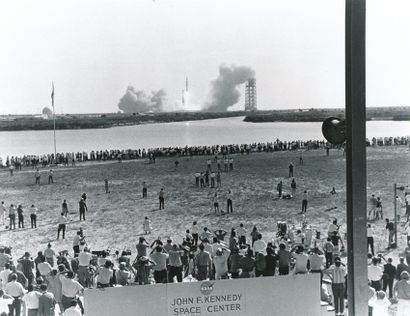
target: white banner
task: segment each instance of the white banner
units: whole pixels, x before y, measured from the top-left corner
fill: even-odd
[[[315,316],[320,315],[320,283],[318,274],[311,274],[307,275],[266,277],[243,279],[151,285],[85,290],[85,302],[86,316],[111,316],[115,315],[128,316],[142,315],[153,316],[182,316],[203,315],[224,316],[234,315],[249,316],[260,315]]]

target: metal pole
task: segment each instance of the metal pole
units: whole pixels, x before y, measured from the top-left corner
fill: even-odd
[[[394,183],[394,218],[395,236],[395,248],[398,248],[397,228],[397,198],[396,200],[397,192],[397,185],[398,184]]]
[[[53,115],[53,119],[54,141],[54,159],[55,165],[57,165],[56,152],[56,132],[55,115],[54,98],[54,83],[52,89],[52,101]]]
[[[346,176],[347,198],[347,230],[348,268],[348,301],[349,315],[363,316],[368,314],[368,287],[367,264],[367,233],[366,228],[367,224],[366,203],[367,197],[366,140],[366,115],[365,90],[366,86],[365,73],[365,0],[346,0],[346,48],[346,67],[345,71],[346,89],[346,132],[347,136],[346,147]]]

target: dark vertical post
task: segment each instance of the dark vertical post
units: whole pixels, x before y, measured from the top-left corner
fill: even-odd
[[[348,260],[348,285],[349,315],[363,316],[368,314],[368,288],[367,265],[367,235],[366,230],[367,218],[366,209],[367,191],[366,148],[366,115],[365,92],[365,0],[346,0],[346,57],[346,67],[345,71],[346,79],[346,123],[347,145],[346,167],[347,195],[347,238]]]
[[[397,248],[399,247],[398,243],[397,232],[397,198],[396,200],[397,192],[397,185],[398,184],[394,183],[394,222],[395,242],[395,247],[393,248]]]

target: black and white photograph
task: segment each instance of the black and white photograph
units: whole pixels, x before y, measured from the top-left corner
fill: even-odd
[[[410,2],[405,0],[67,0],[4,0],[0,1],[0,279],[0,316],[406,316],[410,314]]]

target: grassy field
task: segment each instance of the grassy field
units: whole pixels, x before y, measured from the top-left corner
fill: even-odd
[[[227,189],[232,189],[234,213],[217,217],[212,210],[212,197],[215,189],[195,187],[194,173],[206,170],[206,157],[179,158],[179,165],[176,171],[173,158],[157,159],[156,164],[150,164],[145,160],[88,164],[67,168],[61,167],[54,169],[54,184],[47,185],[47,170],[42,171],[41,185],[35,185],[34,171],[27,169],[16,173],[12,177],[4,169],[0,174],[1,189],[0,200],[4,200],[7,206],[21,203],[26,211],[25,226],[30,227],[29,208],[32,203],[38,207],[38,228],[13,231],[0,230],[0,244],[13,246],[14,253],[21,255],[26,251],[33,253],[46,248],[47,243],[51,242],[55,250],[72,249],[72,241],[77,229],[82,226],[92,250],[134,248],[139,236],[143,233],[142,226],[144,215],[152,220],[153,232],[148,241],[158,236],[173,236],[177,243],[181,241],[186,229],[190,228],[192,221],[197,220],[200,227],[206,226],[212,230],[221,228],[228,231],[243,222],[249,232],[255,224],[267,239],[273,237],[277,220],[285,220],[289,223],[299,224],[301,220],[301,202],[303,189],[309,191],[309,202],[307,216],[308,223],[324,233],[333,217],[343,224],[341,230],[345,232],[345,160],[340,150],[330,150],[329,157],[321,150],[303,152],[304,165],[299,165],[299,152],[258,153],[234,156],[234,171],[222,173],[222,188],[217,189],[220,197],[220,204],[225,209]],[[410,153],[405,146],[368,148],[368,193],[382,196],[385,217],[393,217],[393,183],[410,184]],[[291,200],[277,200],[276,185],[280,180],[284,180],[284,191],[290,191],[290,180],[288,176],[288,166],[291,161],[295,164],[294,175],[298,186],[296,196]],[[66,239],[56,241],[57,222],[63,199],[67,200],[70,210]],[[86,215],[87,221],[79,223],[78,202],[83,191],[88,194],[87,203],[89,210]],[[158,193],[162,186],[166,191],[165,210],[158,211]],[[144,200],[141,193],[143,180],[148,183],[148,199]],[[334,200],[338,208],[328,211],[332,204],[331,189],[334,185],[337,194]],[[105,193],[104,178],[109,178],[110,194]],[[379,221],[374,225],[382,230],[385,222]]]

